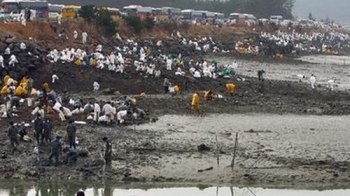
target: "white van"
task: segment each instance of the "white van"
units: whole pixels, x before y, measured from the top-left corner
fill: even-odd
[[[279,15],[274,15],[270,16],[270,22],[271,24],[280,25],[283,19],[283,16]]]

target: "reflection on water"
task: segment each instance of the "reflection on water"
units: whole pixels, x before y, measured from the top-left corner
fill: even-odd
[[[311,190],[301,190],[279,189],[246,188],[218,187],[185,187],[163,188],[152,188],[156,185],[142,185],[138,184],[130,185],[118,185],[111,183],[100,184],[98,183],[92,183],[72,182],[69,181],[65,182],[39,182],[35,183],[13,182],[0,182],[0,196],[74,196],[79,189],[83,189],[86,196],[292,196],[346,196],[350,195],[350,190],[325,190],[321,191]]]

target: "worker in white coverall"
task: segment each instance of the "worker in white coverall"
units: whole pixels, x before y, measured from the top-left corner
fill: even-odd
[[[85,44],[87,43],[87,39],[88,35],[85,31],[82,33],[82,43]]]
[[[327,82],[328,83],[328,87],[330,91],[334,91],[334,88],[335,80],[332,79]]]
[[[312,74],[310,78],[310,81],[312,89],[315,89],[316,79],[316,77]]]

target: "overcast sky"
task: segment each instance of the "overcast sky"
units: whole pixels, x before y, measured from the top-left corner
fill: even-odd
[[[335,21],[344,24],[350,25],[350,0],[296,0],[296,1],[294,9],[294,15],[299,17],[302,18],[307,18],[309,13],[311,12],[316,19],[319,20],[324,19],[328,16]]]

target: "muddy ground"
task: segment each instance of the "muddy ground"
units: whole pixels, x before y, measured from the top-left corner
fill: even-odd
[[[148,120],[137,121],[135,125],[125,126],[114,125],[109,127],[90,125],[78,125],[79,150],[89,151],[89,157],[80,157],[76,165],[68,166],[62,164],[58,167],[48,166],[49,146],[41,146],[39,155],[32,154],[35,143],[20,143],[19,150],[13,155],[8,154],[9,143],[6,136],[5,129],[9,120],[3,118],[0,122],[4,131],[0,135],[1,150],[0,168],[1,178],[20,179],[64,179],[97,180],[106,179],[120,181],[175,182],[261,184],[283,186],[294,184],[302,185],[306,182],[311,183],[345,183],[349,181],[347,149],[347,117],[350,106],[348,91],[339,91],[331,92],[322,85],[318,86],[317,90],[312,90],[307,82],[285,81],[269,79],[265,80],[263,93],[259,91],[259,81],[254,77],[245,76],[245,81],[238,82],[236,78],[211,80],[203,79],[190,82],[187,91],[183,90],[179,95],[174,96],[162,94],[162,79],[145,78],[133,73],[125,77],[112,75],[104,71],[95,74],[95,70],[81,70],[81,68],[71,67],[67,69],[59,69],[62,73],[60,83],[55,87],[58,91],[68,88],[75,98],[106,100],[115,100],[119,97],[102,93],[91,94],[92,83],[80,78],[90,77],[94,74],[101,79],[101,88],[113,88],[123,94],[136,95],[144,90],[148,95],[144,98],[138,98],[138,106],[148,111]],[[192,93],[196,90],[202,90],[212,89],[216,92],[222,94],[224,98],[206,102],[201,99],[201,115],[192,113],[189,106]],[[103,135],[113,139],[113,161],[112,168],[105,168],[103,158]],[[225,96],[223,86],[228,81],[234,81],[238,87],[233,97]],[[24,104],[15,122],[28,121],[33,118],[28,113],[31,109]],[[55,125],[55,135],[64,135],[66,123],[58,121],[57,115],[51,115]],[[239,143],[233,173],[230,167],[236,133],[239,133]],[[255,72],[257,62],[239,61],[237,63],[246,65],[247,73]],[[220,146],[220,165],[217,167],[216,148],[216,135]],[[172,77],[172,81],[181,86],[184,78]],[[197,147],[202,144],[209,146],[208,151],[200,152]],[[315,69],[320,65],[303,63],[298,65]],[[276,63],[271,65],[285,69],[288,65]],[[74,120],[84,120],[86,116],[77,116]],[[43,74],[45,70],[39,70],[38,74]],[[152,119],[158,121],[146,123]]]
[[[106,71],[98,71],[92,68],[86,69],[67,64],[46,64],[28,75],[35,79],[35,86],[39,86],[46,81],[50,81],[53,70],[60,78],[59,82],[52,87],[59,93],[67,90],[75,99],[82,98],[86,100],[116,100],[121,98],[110,94],[117,90],[123,95],[138,95],[144,91],[148,96],[137,98],[138,107],[147,110],[147,119],[136,121],[134,125],[124,126],[113,125],[108,127],[92,125],[78,125],[79,150],[88,152],[88,157],[80,157],[76,165],[70,166],[62,164],[58,167],[48,166],[49,145],[40,146],[40,154],[33,154],[34,143],[20,143],[19,150],[12,155],[8,153],[9,143],[6,133],[9,119],[0,119],[0,126],[4,128],[0,135],[0,179],[49,179],[110,180],[121,181],[174,182],[260,184],[283,186],[294,184],[305,185],[305,183],[345,183],[349,181],[349,163],[347,155],[347,116],[350,112],[349,94],[347,90],[348,68],[343,65],[313,64],[291,59],[277,60],[245,57],[238,61],[239,67],[238,75],[246,80],[239,81],[237,76],[230,79],[204,79],[195,80],[188,78],[186,87],[184,86],[185,78],[175,76],[169,72],[163,72],[163,75],[169,77],[172,83],[180,85],[181,93],[175,96],[163,94],[162,78],[149,78],[129,69],[124,75],[116,75]],[[192,113],[189,105],[193,92],[197,90],[202,91],[211,89],[225,97],[208,102],[201,100],[201,114]],[[102,137],[109,136],[113,141],[113,163],[111,168],[104,167]],[[307,75],[315,72],[320,82],[316,90],[312,90],[306,78],[303,82],[296,81],[295,75],[300,73]],[[23,121],[30,122],[33,118],[30,113],[33,108],[26,106],[25,102],[13,120],[18,123]],[[66,123],[58,120],[57,114],[49,114],[54,123],[54,136],[59,135],[64,136]],[[239,133],[239,144],[233,173],[228,166],[231,162],[236,132]],[[334,76],[339,76],[336,91],[332,92],[325,88],[325,81]],[[237,87],[233,97],[225,96],[224,84],[229,81],[233,81]],[[262,68],[267,71],[263,92],[256,76],[256,71]],[[102,92],[92,93],[92,84],[95,79],[100,83]],[[219,167],[216,158],[216,135],[220,146]],[[231,57],[218,58],[220,63],[232,62]],[[198,151],[197,147],[202,144],[209,147],[208,151]],[[85,120],[86,116],[78,115],[73,120]]]

